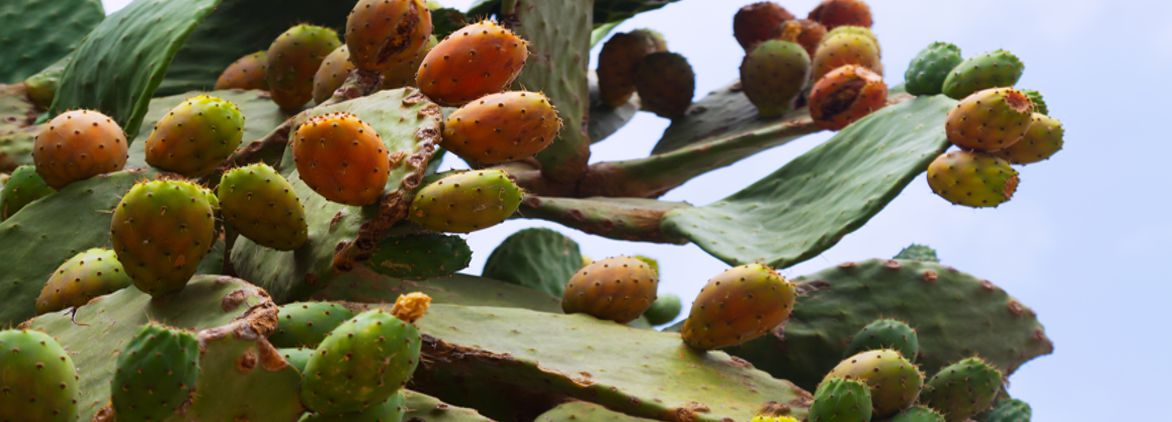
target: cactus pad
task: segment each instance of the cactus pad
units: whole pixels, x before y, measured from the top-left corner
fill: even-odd
[[[542,228],[530,228],[516,232],[504,240],[486,260],[482,276],[535,289],[559,297],[563,295],[565,283],[582,267],[582,256],[577,243],[568,237],[554,230]]]
[[[11,46],[0,57],[0,83],[13,83],[32,75],[70,53],[86,34],[104,18],[103,6],[99,0],[63,0],[59,1],[13,0],[0,4],[0,44]]]
[[[387,276],[415,280],[446,276],[465,268],[469,265],[473,252],[465,241],[457,236],[427,233],[392,236],[382,240],[369,261],[365,265],[373,271]]]
[[[120,420],[162,421],[173,414],[187,400],[194,389],[198,372],[199,345],[195,335],[180,329],[172,329],[154,324],[146,324],[130,341],[118,357],[117,369],[111,382],[111,395],[112,407]]]
[[[580,401],[572,401],[560,405],[538,416],[534,422],[561,422],[565,421],[588,422],[649,422],[654,420],[632,416],[610,410],[602,406],[593,403]]]
[[[341,305],[330,302],[295,302],[280,306],[278,313],[277,328],[269,338],[274,346],[287,348],[296,347],[315,347],[335,328],[355,315],[353,311]]]

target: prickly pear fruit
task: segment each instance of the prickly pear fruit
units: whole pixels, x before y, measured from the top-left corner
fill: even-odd
[[[220,98],[204,95],[200,95],[188,99],[172,109],[156,123],[152,132],[146,140],[146,161],[152,166],[189,177],[200,177],[212,171],[238,147],[242,139],[245,118],[236,105]]]
[[[741,82],[744,93],[757,108],[760,115],[766,117],[779,116],[790,110],[806,85],[810,71],[810,58],[802,47],[794,42],[779,40],[770,40],[759,43],[743,60],[740,69]]]
[[[1000,158],[984,153],[968,151],[953,151],[939,156],[928,166],[927,176],[929,185],[936,194],[954,204],[972,207],[994,207],[1011,199],[1019,183],[1018,172],[1012,168],[1008,162]]]
[[[1025,94],[1030,99],[1033,106],[1033,111],[1045,115],[1049,115],[1048,107],[1044,100],[1043,96],[1040,92],[1036,90],[1022,89],[1021,92]]]
[[[691,347],[702,350],[718,349],[743,343],[760,336],[785,321],[792,310],[795,298],[795,287],[770,267],[760,264],[748,264],[729,269],[710,279],[693,302],[690,313],[681,331],[683,341]]]
[[[59,266],[49,278],[36,300],[36,311],[40,314],[83,305],[93,298],[117,291],[132,284],[131,280],[125,272],[114,251],[108,249],[94,248],[82,252],[72,257]]]
[[[37,330],[0,330],[0,421],[40,422],[74,422],[77,418],[78,384],[76,370],[72,360],[63,348],[52,337]]]
[[[58,115],[42,127],[34,142],[33,158],[37,171],[47,184],[56,189],[60,189],[72,182],[89,178],[96,175],[118,171],[123,168],[128,157],[126,136],[120,126],[109,117],[99,112],[90,110],[72,110]]]
[[[759,415],[753,417],[749,422],[801,422],[801,421],[792,417],[786,416],[767,416]]]
[[[944,416],[935,410],[924,406],[912,406],[902,411],[893,417],[889,422],[945,422]]]
[[[662,117],[672,119],[683,116],[691,105],[695,87],[695,75],[690,65],[684,57],[678,54],[669,52],[658,52],[647,55],[636,65],[634,83],[641,100],[643,110],[650,111]]]
[[[678,295],[671,293],[667,293],[659,295],[649,308],[642,314],[651,325],[661,325],[673,321],[680,313],[682,309],[681,299]]]
[[[870,28],[861,26],[847,25],[842,25],[829,30],[825,35],[826,38],[832,37],[841,34],[861,35],[867,38],[874,43],[881,53],[881,44],[878,38]]]
[[[524,193],[509,177],[503,170],[477,170],[452,174],[425,186],[417,192],[412,202],[408,218],[412,222],[432,231],[466,233],[492,226],[504,221],[516,211]]]
[[[459,106],[488,94],[502,91],[516,79],[528,58],[527,42],[509,30],[490,21],[483,21],[465,27],[451,34],[434,47],[424,58],[416,75],[417,85],[422,92],[434,101],[444,106]]]
[[[653,53],[666,51],[666,43],[662,35],[656,31],[645,29],[641,29],[625,33],[618,33],[612,36],[603,46],[599,53],[597,73],[598,77],[599,93],[603,103],[611,107],[618,107],[628,102],[635,91],[634,77],[636,65],[646,56]]]
[[[1032,417],[1032,410],[1029,404],[1023,401],[1016,399],[1006,399],[995,404],[991,410],[977,419],[982,422],[1029,422]]]
[[[949,112],[946,123],[946,131],[949,141],[962,148],[988,152],[1002,150],[1018,142],[1026,133],[1032,121],[1032,106],[1029,99],[1022,92],[1009,88],[990,88],[972,94],[960,101],[956,107]]]
[[[222,175],[217,192],[220,208],[224,221],[244,236],[261,245],[280,250],[293,250],[304,244],[307,239],[307,227],[304,210],[290,183],[271,167],[262,162],[232,169]]]
[[[646,263],[633,257],[619,256],[596,261],[580,270],[572,276],[565,288],[562,304],[563,311],[567,313],[585,313],[600,319],[609,320],[621,323],[627,323],[637,318],[647,310],[656,299],[656,293],[658,282],[658,274]]]
[[[942,369],[925,384],[920,400],[926,405],[941,412],[948,422],[962,422],[990,407],[1001,389],[1003,376],[1001,371],[977,357],[972,357],[961,360]]]
[[[862,328],[852,339],[846,350],[846,355],[851,356],[868,350],[885,349],[892,349],[898,351],[909,360],[914,360],[919,353],[919,343],[918,336],[915,330],[902,321],[887,319],[878,319]]]
[[[219,76],[214,86],[215,90],[235,89],[254,90],[268,90],[267,71],[267,51],[260,51],[243,56],[232,63]]]
[[[399,63],[413,59],[432,34],[432,14],[423,0],[360,0],[354,7],[347,19],[345,38],[356,67],[363,70],[381,73]]]
[[[416,327],[383,310],[374,309],[359,314],[336,328],[319,345],[307,363],[302,380],[302,401],[313,411],[324,414],[333,414],[358,411],[383,402],[389,398],[409,380],[419,362],[421,343],[420,333]]]
[[[825,26],[815,21],[807,19],[799,19],[785,22],[782,27],[778,39],[795,42],[802,46],[810,57],[814,56],[819,45],[827,34],[827,30]]]
[[[525,91],[511,91],[503,93],[490,94],[463,106],[448,116],[444,125],[442,147],[469,161],[480,164],[496,164],[520,160],[534,156],[551,144],[561,129],[562,123],[557,111],[547,97],[540,93]]]
[[[867,68],[877,74],[883,73],[879,46],[872,37],[862,34],[847,32],[832,35],[828,33],[820,43],[815,54],[812,59],[812,80],[819,80],[825,75],[842,66],[849,65],[856,65]]]
[[[284,348],[278,349],[278,352],[288,364],[298,370],[299,373],[303,373],[310,357],[317,351],[313,348],[297,347],[295,348]]]
[[[23,165],[14,170],[8,180],[4,183],[0,199],[0,220],[6,220],[29,203],[55,192],[37,172],[36,168],[31,165]]]
[[[923,384],[923,375],[916,366],[903,357],[897,350],[881,349],[859,353],[844,360],[829,372],[822,383],[835,378],[857,379],[864,382],[870,387],[874,417],[884,417],[892,415],[912,404],[916,399]]]
[[[354,312],[344,306],[330,302],[296,302],[283,305],[278,308],[278,324],[276,330],[270,335],[269,340],[274,346],[286,348],[293,347],[315,347],[339,325],[354,317]]]
[[[299,422],[394,422],[401,421],[407,410],[404,401],[404,397],[402,391],[396,391],[391,397],[383,402],[360,411],[334,414],[310,413],[301,418]]]
[[[423,59],[438,43],[438,39],[433,34],[412,59],[394,64],[382,73],[383,78],[380,89],[394,89],[409,86],[415,86],[416,82],[416,73],[420,67]]]
[[[825,380],[818,386],[807,418],[808,422],[870,422],[872,414],[872,400],[868,385],[860,380],[835,378]]]
[[[920,244],[913,243],[903,249],[892,258],[894,259],[930,262],[940,262],[936,250],[929,246]]]
[[[266,76],[272,99],[282,109],[288,111],[300,109],[313,97],[314,76],[327,56],[342,44],[334,30],[314,25],[301,24],[291,28],[276,38],[267,50]]]
[[[905,86],[908,93],[919,96],[926,95],[936,95],[942,93],[945,80],[952,70],[958,66],[963,60],[960,49],[956,45],[945,42],[934,42],[927,47],[920,51],[910,63],[905,75]]]
[[[742,6],[734,16],[733,23],[734,37],[747,53],[753,51],[757,44],[777,37],[783,23],[793,20],[795,16],[773,1],[762,1]]]
[[[1051,117],[1035,112],[1032,116],[1032,120],[1026,132],[1020,140],[1006,148],[996,152],[994,154],[1014,164],[1028,164],[1046,160],[1063,148],[1064,129],[1060,121]]]
[[[829,29],[844,25],[868,27],[873,26],[872,14],[869,6],[862,0],[823,0],[818,6],[809,13],[808,18],[819,22]]]
[[[373,204],[381,197],[390,171],[389,158],[379,134],[370,126],[350,113],[338,112],[313,117],[298,127],[293,136],[292,145],[293,157],[300,176],[314,191],[333,202],[359,206]]]
[[[808,99],[808,107],[812,118],[819,127],[830,130],[839,130],[885,106],[887,97],[887,88],[881,77],[865,67],[853,65],[845,65],[825,75],[814,84]]]
[[[117,358],[117,367],[110,386],[112,406],[119,421],[162,421],[174,414],[181,405],[188,400],[196,383],[198,372],[199,342],[193,334],[182,330],[169,328],[154,324],[147,324],[142,327]]]
[[[111,240],[119,261],[138,289],[155,296],[167,294],[181,290],[196,270],[198,265],[213,244],[215,233],[214,209],[208,198],[211,194],[208,190],[191,182],[180,180],[159,180],[136,183],[123,197],[114,211],[111,226]]]
[[[950,72],[945,80],[942,92],[953,99],[961,99],[981,90],[1000,87],[1012,87],[1020,78],[1024,71],[1024,64],[1013,54],[1004,50],[997,50],[981,54],[963,61]]]
[[[316,72],[313,81],[313,101],[319,104],[329,99],[338,88],[342,86],[350,73],[355,67],[350,60],[350,56],[347,45],[342,45],[326,56],[321,65]]]

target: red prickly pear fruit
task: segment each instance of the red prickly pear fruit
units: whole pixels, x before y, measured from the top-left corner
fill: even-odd
[[[442,146],[465,159],[480,164],[496,164],[524,159],[533,156],[551,144],[561,128],[561,122],[556,110],[544,94],[526,91],[512,91],[496,94],[490,94],[478,100],[465,105],[449,115],[444,126]]]
[[[658,52],[646,56],[636,65],[634,82],[641,101],[643,110],[650,111],[664,118],[674,119],[683,116],[691,105],[695,87],[695,75],[691,66],[683,56],[669,52]]]
[[[438,40],[434,35],[429,37],[428,42],[417,53],[415,57],[410,60],[400,62],[390,67],[382,73],[383,79],[381,85],[381,89],[394,89],[409,86],[415,86],[416,80],[416,73],[420,67],[424,57],[438,44]]]
[[[244,116],[234,103],[216,97],[200,95],[188,99],[172,109],[156,123],[146,142],[145,149],[146,161],[152,166],[189,177],[199,177],[209,173],[234,152],[241,142],[244,131]]]
[[[263,163],[257,163],[243,167],[235,168],[224,173],[217,188],[219,205],[224,221],[245,237],[254,241],[258,244],[278,250],[293,250],[304,244],[307,239],[307,225],[303,208],[291,184],[271,167]]]
[[[694,301],[689,315],[681,331],[683,341],[690,347],[701,350],[719,349],[744,343],[762,335],[785,321],[792,311],[796,294],[794,285],[768,266],[761,264],[748,264],[726,270],[709,280]]]
[[[562,308],[565,313],[584,313],[600,319],[613,321],[624,324],[637,318],[650,307],[656,299],[658,280],[657,271],[644,261],[632,257],[620,256],[596,261],[586,266],[573,275],[565,287]]]
[[[79,384],[77,372],[72,359],[59,343],[46,333],[32,330],[12,329],[0,331],[0,421],[40,422],[75,422],[78,417]]]
[[[384,145],[377,131],[354,115],[342,112],[313,117],[298,127],[293,136],[292,145],[293,158],[301,178],[310,188],[330,201],[344,204],[361,206],[376,203],[383,193],[390,169],[389,158]]]
[[[365,71],[381,73],[401,62],[410,61],[428,41],[433,29],[431,13],[423,0],[360,0],[353,8],[347,20],[345,38],[351,54],[352,60],[356,67]]]
[[[922,403],[943,413],[947,422],[962,422],[988,409],[1002,388],[1003,380],[1002,372],[979,357],[970,357],[954,363],[942,369],[928,380],[920,397]]]
[[[796,43],[780,40],[770,40],[758,44],[744,59],[740,68],[740,75],[743,92],[758,109],[760,115],[766,117],[779,116],[793,108],[795,101],[804,89],[809,78],[810,60],[805,50]]]
[[[809,13],[808,18],[820,22],[829,29],[833,29],[839,26],[849,25],[853,26],[872,27],[873,23],[872,14],[869,5],[862,0],[823,0],[819,5]]]
[[[3,182],[3,187],[0,191],[0,220],[6,220],[25,206],[34,201],[56,192],[53,188],[47,185],[34,166],[28,165],[23,165],[16,168],[8,179]]]
[[[63,263],[50,276],[35,302],[37,313],[41,314],[86,304],[90,299],[117,291],[132,284],[131,280],[125,272],[114,251],[109,249],[93,248],[77,254]]]
[[[946,131],[948,140],[962,148],[988,152],[997,151],[1010,147],[1023,138],[1032,123],[1032,105],[1028,97],[1020,91],[1010,88],[990,88],[972,94],[960,101],[956,107],[949,112],[946,122]]]
[[[879,46],[872,36],[851,32],[841,32],[836,34],[830,32],[824,37],[812,59],[813,65],[812,79],[817,80],[833,70],[845,65],[857,65],[865,67],[882,76],[883,70]]]
[[[870,389],[874,417],[880,418],[892,415],[914,403],[923,384],[924,376],[917,367],[901,355],[899,351],[888,349],[878,349],[859,353],[842,361],[828,373],[823,381],[839,378],[858,380],[867,384]]]
[[[819,127],[829,130],[839,130],[885,106],[887,97],[887,88],[881,77],[865,67],[853,65],[846,65],[834,70],[819,79],[810,92],[808,103],[811,117]]]
[[[351,72],[355,68],[350,59],[350,54],[346,45],[342,45],[327,55],[315,74],[313,85],[313,101],[319,104],[329,99],[337,89],[341,87]]]
[[[441,41],[424,57],[416,75],[417,86],[427,96],[437,103],[447,106],[459,106],[491,93],[501,92],[513,82],[521,71],[528,57],[528,43],[509,30],[490,21],[482,21],[457,30]]]
[[[137,183],[125,194],[114,210],[111,226],[111,241],[119,261],[138,289],[155,296],[164,295],[182,290],[215,240],[214,208],[208,198],[213,195],[206,189],[192,182],[181,180],[157,180]]]
[[[599,54],[597,74],[598,75],[599,93],[603,103],[611,107],[617,107],[627,103],[635,92],[634,78],[636,65],[646,56],[653,53],[666,51],[666,43],[660,33],[646,29],[641,29],[625,33],[619,33],[612,36],[603,46]]]
[[[1017,171],[1013,169],[1007,161],[986,153],[971,151],[954,151],[939,155],[929,166],[927,172],[928,183],[936,194],[954,204],[972,207],[995,207],[1011,199],[1019,183],[1019,176]]]
[[[282,110],[290,111],[299,109],[312,99],[313,95],[314,76],[327,56],[342,44],[337,34],[333,29],[311,25],[301,24],[291,28],[276,38],[268,49],[266,66],[267,80],[273,100]]]
[[[1063,148],[1064,129],[1060,121],[1051,117],[1038,113],[1033,113],[1030,125],[1022,139],[1010,146],[994,154],[1014,164],[1029,164],[1046,160]]]
[[[91,110],[73,110],[60,114],[43,126],[34,141],[33,158],[38,173],[48,185],[56,189],[60,189],[73,182],[85,179],[101,174],[119,171],[123,168],[128,158],[126,135],[118,124],[109,117],[99,112]]]
[[[219,76],[214,86],[216,90],[234,89],[253,90],[268,90],[267,73],[267,51],[259,51],[242,57],[230,64]]]
[[[509,177],[503,170],[478,170],[452,174],[425,186],[417,192],[412,202],[408,218],[412,222],[432,231],[466,233],[486,228],[500,223],[517,211],[524,193]]]
[[[734,37],[747,53],[752,51],[757,44],[764,41],[776,38],[783,23],[793,20],[795,16],[773,1],[762,1],[743,6],[735,14],[733,20],[733,27]]]
[[[815,21],[806,19],[799,19],[785,22],[782,26],[778,39],[795,42],[803,47],[811,58],[815,56],[817,49],[821,42],[827,34],[827,29],[821,24]]]

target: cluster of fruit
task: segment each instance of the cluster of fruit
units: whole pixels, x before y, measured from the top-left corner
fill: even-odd
[[[603,46],[599,54],[597,73],[600,97],[604,105],[616,108],[627,103],[638,92],[642,110],[649,111],[666,118],[673,119],[684,116],[691,104],[695,88],[695,75],[689,63],[682,55],[668,51],[666,42],[660,33],[646,28],[629,32],[614,34]]]

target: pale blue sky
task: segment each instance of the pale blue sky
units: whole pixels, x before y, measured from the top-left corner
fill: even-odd
[[[843,261],[890,256],[910,242],[927,243],[937,248],[944,262],[998,283],[1038,313],[1056,347],[1056,353],[1027,364],[1013,376],[1010,392],[1034,405],[1036,422],[1085,420],[1148,421],[1170,413],[1162,385],[1172,378],[1167,310],[1172,294],[1166,266],[1172,263],[1172,213],[1168,199],[1172,142],[1163,126],[1169,124],[1172,68],[1172,4],[1160,1],[1052,0],[921,1],[871,0],[890,84],[898,83],[909,59],[930,42],[940,40],[956,43],[969,55],[1003,47],[1017,54],[1027,65],[1021,86],[1042,90],[1053,114],[1066,124],[1066,149],[1052,160],[1022,169],[1022,185],[1013,201],[993,211],[955,207],[932,195],[923,179],[916,180],[896,201],[863,228],[820,256],[783,272],[789,276],[802,275]],[[743,53],[731,35],[732,14],[749,0],[685,0],[627,21],[619,31],[649,26],[665,34],[671,49],[688,57],[697,72],[697,97],[734,79]],[[560,228],[583,245],[584,253],[597,257],[640,253],[660,259],[664,288],[690,300],[708,278],[726,266],[693,246],[665,246],[607,240]],[[707,174],[666,195],[664,199],[706,204],[753,182],[827,137],[816,135],[786,147],[762,153],[731,168]],[[615,137],[595,147],[594,161],[645,156],[668,122],[643,113]],[[488,253],[508,234],[527,226],[561,227],[533,221],[514,221],[467,236],[476,253],[470,273],[477,273]],[[781,5],[803,16],[817,0],[780,0]],[[464,9],[472,0],[441,0],[443,4]],[[129,1],[104,0],[109,11]]]

